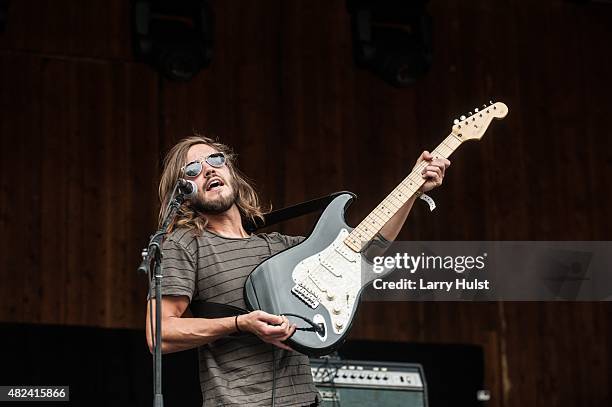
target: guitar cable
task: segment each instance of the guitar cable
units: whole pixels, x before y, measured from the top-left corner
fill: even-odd
[[[324,325],[315,323],[310,319],[306,317],[299,315],[291,313],[281,313],[278,315],[285,316],[290,316],[295,317],[301,319],[312,327],[296,327],[296,330],[312,332],[315,332],[321,335],[325,335]],[[273,361],[272,378],[272,382],[273,382],[271,398],[272,398],[271,407],[275,407],[275,401],[276,379],[276,348],[273,348],[272,361]]]
[[[272,354],[273,362],[273,372],[272,370],[273,375],[272,382],[273,380],[272,395],[272,402],[271,407],[275,407],[275,397],[276,377],[276,349],[274,346],[273,351],[273,356]]]
[[[321,323],[318,324],[314,322],[308,318],[297,314],[289,313],[282,313],[279,315],[286,316],[291,316],[302,319],[304,321],[310,325],[312,326],[310,327],[296,327],[296,330],[312,332],[315,332],[321,335],[324,335],[325,333],[324,325]]]

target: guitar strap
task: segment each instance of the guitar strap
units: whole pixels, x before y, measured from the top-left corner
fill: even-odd
[[[267,227],[278,223],[304,215],[318,211],[322,211],[334,198],[348,191],[339,191],[326,196],[307,201],[288,207],[278,209],[264,215],[264,222],[256,224],[251,222],[245,222],[244,227],[247,232],[251,233],[263,227]]]
[[[233,317],[235,316],[249,313],[249,311],[242,308],[229,305],[212,302],[197,300],[190,302],[189,306],[193,316],[200,318],[214,318]],[[294,314],[287,313],[281,315],[298,317],[308,323],[311,326],[295,328],[298,330],[303,331],[309,331],[320,332],[321,327],[310,320],[301,316]]]
[[[207,301],[195,300],[190,303],[189,307],[193,316],[200,318],[216,318],[231,317],[248,313],[248,310],[239,307]]]

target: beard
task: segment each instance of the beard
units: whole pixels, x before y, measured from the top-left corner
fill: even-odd
[[[224,212],[230,209],[232,205],[236,203],[238,194],[236,190],[231,186],[231,194],[224,196],[220,196],[215,199],[209,200],[205,200],[202,195],[198,193],[196,198],[192,200],[191,205],[194,210],[199,213],[204,213],[219,214]],[[228,184],[225,185],[229,186]]]

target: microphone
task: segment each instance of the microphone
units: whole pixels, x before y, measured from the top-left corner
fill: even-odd
[[[195,197],[197,194],[198,189],[196,184],[192,181],[183,179],[179,179],[178,182],[178,189],[180,193],[182,193],[185,199],[189,199]]]

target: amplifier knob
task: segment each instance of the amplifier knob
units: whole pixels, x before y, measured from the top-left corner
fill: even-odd
[[[335,323],[335,327],[339,330],[343,328],[343,323],[338,321],[338,322]]]
[[[341,308],[337,306],[333,307],[332,311],[335,315],[339,315],[341,312]]]
[[[332,301],[335,299],[335,295],[333,293],[329,292],[327,294],[327,300]]]

